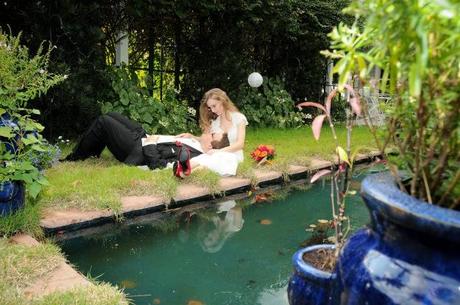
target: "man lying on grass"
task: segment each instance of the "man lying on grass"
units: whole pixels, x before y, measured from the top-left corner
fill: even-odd
[[[212,149],[220,149],[230,144],[226,133],[215,133],[211,135],[204,135],[198,139],[172,136],[148,135],[139,123],[132,121],[120,114],[112,112],[100,116],[93,122],[70,154],[63,161],[74,161],[83,160],[90,157],[99,157],[106,146],[117,160],[129,165],[147,165],[150,169],[163,168],[176,162],[181,152],[187,152],[182,162],[191,162],[194,169],[201,165],[222,175],[234,175],[238,162],[229,156],[210,155],[202,156],[195,160],[195,158]]]

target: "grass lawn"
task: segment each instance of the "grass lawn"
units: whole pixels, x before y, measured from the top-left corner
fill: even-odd
[[[56,209],[76,208],[83,210],[102,209],[109,208],[116,213],[120,212],[121,206],[120,197],[128,195],[140,195],[153,194],[163,196],[166,200],[174,196],[179,183],[192,183],[201,185],[209,188],[210,192],[217,193],[218,189],[219,175],[206,170],[194,172],[190,177],[181,181],[174,177],[170,169],[148,171],[125,165],[115,160],[108,151],[104,151],[100,159],[94,158],[79,162],[62,162],[45,172],[50,184],[44,190],[36,203],[27,203],[24,210],[13,216],[0,218],[0,232],[4,235],[9,235],[18,230],[30,233],[35,236],[39,235],[40,230],[38,226],[40,211],[43,207],[50,207]],[[297,129],[254,129],[248,128],[244,153],[245,160],[239,167],[238,176],[253,178],[253,170],[257,164],[250,158],[250,154],[259,144],[266,144],[273,145],[276,150],[276,156],[273,163],[263,167],[269,169],[286,172],[288,164],[308,165],[308,160],[313,157],[329,160],[333,158],[334,142],[329,128],[323,128],[320,140],[316,142],[308,125]],[[371,150],[374,146],[372,137],[367,128],[363,127],[355,127],[353,131],[353,147],[364,147],[363,152]],[[346,129],[342,126],[337,126],[337,134],[342,146],[345,147]]]
[[[10,244],[6,238],[0,238],[0,296],[1,304],[12,304],[19,305],[23,304],[44,305],[62,305],[66,304],[79,305],[89,304],[100,305],[129,304],[121,291],[114,287],[104,283],[94,283],[95,286],[75,288],[69,291],[52,293],[44,297],[30,300],[25,297],[24,289],[29,285],[58,266],[58,264],[65,260],[58,247],[49,243],[44,243],[33,247],[15,244]]]

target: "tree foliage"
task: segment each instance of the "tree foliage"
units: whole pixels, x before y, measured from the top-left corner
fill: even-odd
[[[114,62],[115,46],[120,31],[127,31],[130,42],[129,56],[131,69],[136,68],[141,79],[152,94],[162,98],[166,88],[174,87],[189,104],[195,108],[203,93],[210,88],[219,86],[235,97],[239,87],[244,84],[249,73],[255,70],[270,78],[279,77],[294,101],[303,98],[319,99],[324,82],[325,60],[318,52],[329,47],[327,35],[335,25],[344,20],[341,10],[347,4],[346,0],[329,1],[325,0],[306,1],[300,0],[279,1],[271,0],[211,0],[188,1],[144,0],[62,1],[7,1],[0,13],[0,26],[9,25],[14,33],[22,31],[25,44],[36,48],[41,40],[48,40],[58,47],[52,59],[54,69],[58,72],[69,75],[69,81],[57,89],[53,90],[41,102],[42,120],[47,127],[48,134],[58,135],[63,129],[74,129],[74,133],[80,133],[99,112],[98,100],[104,100],[113,93],[105,67]],[[63,122],[72,122],[72,128],[67,128]]]

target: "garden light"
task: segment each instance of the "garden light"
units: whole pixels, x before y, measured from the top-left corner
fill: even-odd
[[[262,85],[263,81],[263,78],[261,74],[257,72],[254,72],[250,74],[248,78],[248,82],[250,86],[256,88]]]

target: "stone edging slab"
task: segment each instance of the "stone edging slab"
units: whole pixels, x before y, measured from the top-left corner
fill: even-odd
[[[49,294],[56,291],[64,291],[79,286],[84,286],[93,285],[88,279],[74,269],[63,260],[54,270],[40,277],[34,282],[29,285],[24,291],[24,293],[28,299]],[[29,235],[23,234],[18,234],[10,238],[10,242],[11,242],[32,247],[39,245],[39,242]]]

